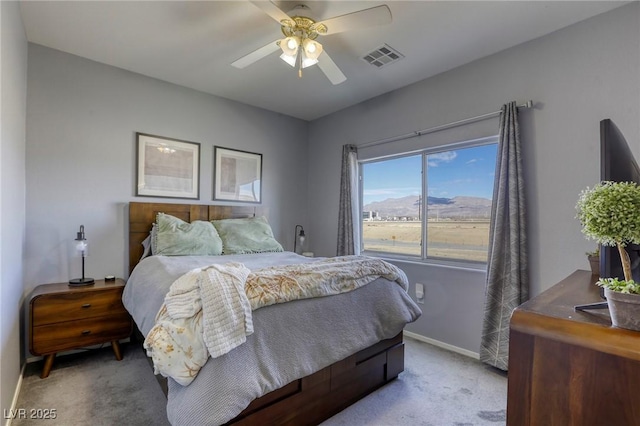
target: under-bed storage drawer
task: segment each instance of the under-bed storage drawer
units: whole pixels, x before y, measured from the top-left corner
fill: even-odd
[[[276,424],[281,425],[318,424],[396,377],[404,369],[404,346],[401,332],[393,338],[385,340],[313,374],[289,384],[252,402],[249,407],[228,424],[251,425]]]

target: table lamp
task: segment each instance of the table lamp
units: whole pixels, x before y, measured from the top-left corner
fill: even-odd
[[[74,247],[76,252],[80,255],[82,264],[82,278],[75,278],[70,280],[69,283],[70,286],[78,286],[91,285],[96,281],[92,278],[85,277],[85,259],[88,255],[88,242],[86,239],[84,231],[84,226],[80,224],[80,229],[75,240]]]

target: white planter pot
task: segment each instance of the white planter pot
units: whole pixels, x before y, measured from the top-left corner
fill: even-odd
[[[604,293],[607,300],[613,326],[631,330],[640,331],[640,295],[636,294],[629,294],[612,291],[605,288]]]

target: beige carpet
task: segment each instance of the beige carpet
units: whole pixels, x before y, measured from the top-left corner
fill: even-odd
[[[506,425],[507,380],[505,372],[485,365],[476,360],[409,338],[405,336],[405,370],[397,379],[323,423],[322,426],[353,426],[360,425],[401,426],[405,425],[438,426],[448,425],[455,426]]]
[[[323,423],[324,426],[356,425],[449,425],[453,426],[482,425],[505,425],[507,379],[504,374],[475,360],[405,337],[405,370],[397,379]],[[27,418],[32,410],[55,409],[56,418],[48,420],[28,419],[15,419],[12,424],[17,426],[36,425],[167,425],[164,397],[141,348],[131,345],[123,345],[124,360],[116,361],[110,348],[57,358],[49,378],[39,379],[41,362],[28,364],[17,406],[26,410]]]

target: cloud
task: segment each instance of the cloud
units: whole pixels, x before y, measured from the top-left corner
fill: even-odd
[[[378,195],[391,195],[396,193],[397,192],[392,189],[373,189],[369,190],[365,190],[363,191],[363,195],[369,196]]]
[[[412,194],[416,193],[417,194],[421,192],[421,187],[398,187],[396,188],[388,188],[366,189],[363,192],[364,195],[372,196],[375,195],[401,195]]]
[[[453,161],[457,157],[457,153],[454,151],[448,151],[444,152],[433,154],[428,155],[428,167],[437,167],[441,163],[447,163]]]
[[[480,160],[474,158],[474,159],[469,160],[464,164],[471,164],[479,161]]]

